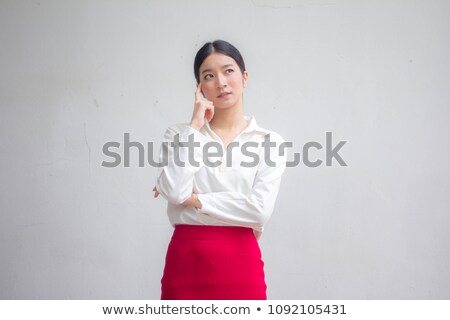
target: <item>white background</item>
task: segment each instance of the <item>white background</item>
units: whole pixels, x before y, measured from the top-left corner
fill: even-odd
[[[333,143],[348,141],[339,153],[348,165],[311,168],[301,165],[286,169],[275,210],[260,241],[265,267],[269,299],[450,299],[450,170],[448,165],[450,126],[450,1],[335,1],[329,0],[163,1],[0,1],[0,215],[0,299],[158,299],[165,252],[172,232],[166,213],[165,199],[152,197],[156,167],[138,167],[137,149],[132,150],[131,167],[103,168],[102,161],[111,161],[101,150],[107,141],[122,142],[126,131],[134,142],[154,142],[155,153],[167,126],[191,120],[195,87],[192,59],[204,42],[219,39],[230,41],[242,52],[249,75],[249,84],[244,94],[244,114],[255,116],[259,125],[275,131],[294,144],[293,151],[302,153],[302,145],[313,140],[325,145],[325,132],[333,132]],[[324,149],[310,153],[313,159],[325,159]]]

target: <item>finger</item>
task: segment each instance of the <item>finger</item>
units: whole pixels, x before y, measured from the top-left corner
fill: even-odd
[[[201,82],[198,83],[200,84],[198,84],[195,92],[195,96],[196,100],[200,100],[202,99],[201,90]]]
[[[213,106],[209,108],[208,107],[205,113],[206,119],[207,117],[208,122],[210,122],[214,116],[214,106]]]

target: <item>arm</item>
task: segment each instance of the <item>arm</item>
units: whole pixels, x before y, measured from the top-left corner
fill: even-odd
[[[159,160],[162,165],[166,157],[167,165],[159,167],[156,182],[156,191],[164,197],[168,201],[175,204],[181,204],[192,196],[193,184],[193,179],[196,172],[202,167],[203,163],[202,159],[203,155],[203,146],[208,140],[204,135],[197,130],[187,125],[172,126],[166,130],[160,152]],[[185,147],[175,146],[172,144],[176,139],[177,134],[179,142],[187,142],[192,134],[193,141],[201,145],[194,148],[191,157],[195,161],[200,165],[191,164],[189,161],[189,148]],[[184,163],[184,166],[179,165]]]
[[[240,192],[216,192],[197,194],[198,199],[201,204],[201,208],[197,209],[199,213],[209,215],[227,223],[249,227],[261,232],[264,225],[271,216],[279,190],[282,175],[286,168],[286,155],[280,155],[278,151],[278,143],[277,147],[272,149],[270,159],[275,162],[275,166],[269,166],[262,158],[253,185],[251,192],[247,195]]]
[[[175,130],[176,126],[168,128],[165,134],[160,154],[160,164],[166,154],[167,155],[168,165],[163,167],[159,167],[155,192],[155,198],[160,194],[167,200],[172,203],[186,205],[186,201],[191,197],[193,188],[193,180],[194,174],[203,166],[203,145],[208,141],[207,137],[200,133],[200,128],[204,125],[205,119],[210,122],[214,114],[214,106],[212,102],[203,98],[201,88],[201,81],[197,86],[195,93],[195,100],[194,109],[190,124],[182,127],[182,129]],[[174,139],[179,132],[179,142],[188,142],[188,137],[192,135],[199,146],[195,147],[191,156],[199,165],[194,165],[189,162],[189,149],[184,147],[178,148],[180,163],[184,163],[184,167],[176,163],[174,148],[171,144],[176,139]]]

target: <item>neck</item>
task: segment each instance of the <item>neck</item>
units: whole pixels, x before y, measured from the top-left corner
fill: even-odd
[[[238,106],[225,109],[214,109],[214,116],[209,123],[211,129],[216,130],[223,130],[229,131],[242,129],[243,126],[247,126],[247,121],[244,117],[242,105],[240,107]]]

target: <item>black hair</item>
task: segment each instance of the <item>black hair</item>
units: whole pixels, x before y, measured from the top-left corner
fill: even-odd
[[[216,41],[206,43],[200,48],[195,57],[194,64],[194,72],[197,83],[197,85],[200,81],[199,76],[200,67],[203,62],[208,56],[214,52],[220,53],[230,57],[234,59],[239,67],[242,73],[246,70],[244,61],[238,49],[231,44],[223,40],[214,40]]]

